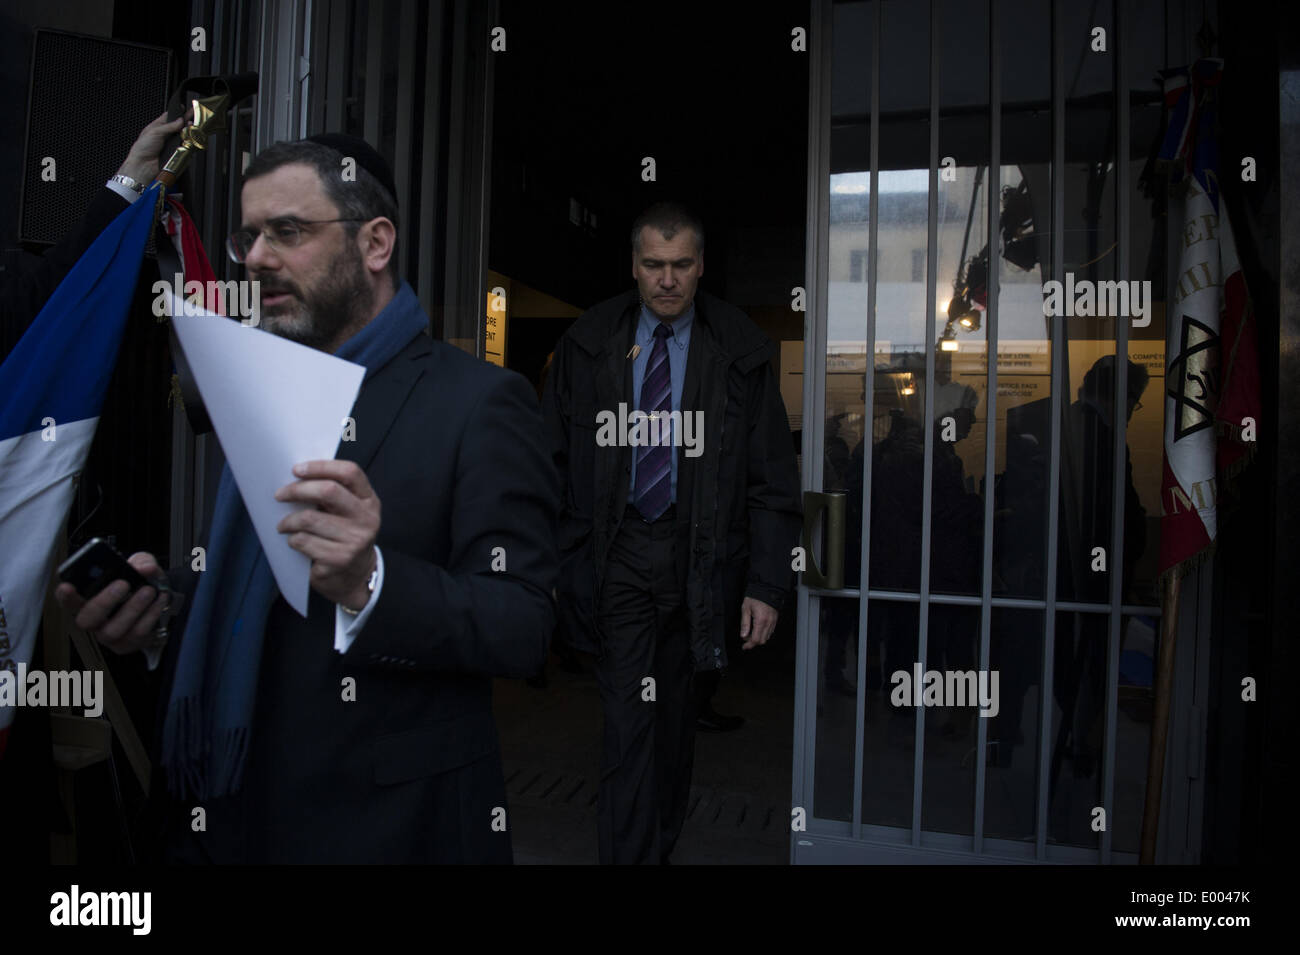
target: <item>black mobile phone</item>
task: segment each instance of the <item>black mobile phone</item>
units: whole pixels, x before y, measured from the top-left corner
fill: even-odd
[[[89,600],[111,583],[119,579],[127,581],[133,592],[139,588],[148,585],[148,581],[117,551],[105,539],[93,538],[59,566],[60,579],[72,584],[83,599]]]

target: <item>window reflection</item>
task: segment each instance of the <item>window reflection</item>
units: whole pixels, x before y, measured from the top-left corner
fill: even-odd
[[[1046,789],[1046,837],[1053,843],[1097,847],[1089,810],[1103,801],[1107,701],[1118,699],[1115,736],[1114,849],[1135,849],[1149,730],[1151,640],[1159,617],[1124,616],[1118,633],[1119,685],[1108,681],[1113,594],[1125,605],[1156,606],[1163,432],[1164,302],[1155,300],[1147,327],[1127,327],[1127,355],[1118,356],[1118,331],[1132,316],[1048,316],[1043,308],[1046,281],[1150,279],[1157,299],[1164,295],[1165,213],[1159,187],[1143,181],[1145,150],[1160,128],[1160,104],[1130,92],[1129,156],[1120,155],[1115,135],[1114,64],[1073,46],[1066,54],[1065,164],[1053,170],[1049,10],[1031,0],[1001,0],[1001,167],[991,169],[980,26],[987,21],[987,4],[940,2],[932,25],[925,5],[884,4],[876,259],[870,258],[869,67],[871,4],[836,4],[836,42],[829,227],[823,488],[846,494],[845,586],[915,595],[921,588],[927,452],[929,456],[930,593],[979,598],[986,583],[994,596],[1085,603],[1091,610],[991,607],[988,663],[1001,674],[1001,712],[987,723],[984,832],[1019,841],[1035,837],[1040,784]],[[913,823],[911,800],[921,782],[922,829],[970,833],[978,721],[927,712],[921,778],[913,779],[916,711],[888,703],[889,675],[919,660],[920,603],[882,595],[866,607],[862,821],[905,828]],[[818,783],[834,784],[833,808],[843,814],[852,776],[850,721],[855,719],[858,600],[825,598],[820,621]],[[976,667],[981,646],[980,608],[937,602],[928,607],[926,667],[953,670]],[[929,169],[928,78],[929,28],[940,31],[939,156],[957,156],[948,179]],[[1066,36],[1084,35],[1086,24],[1112,27],[1110,12],[1066,6]],[[1131,78],[1163,64],[1157,52],[1142,47]],[[1141,0],[1137,23],[1164,22],[1158,6]],[[993,535],[990,580],[983,581],[985,533]],[[1051,222],[1052,195],[1064,195],[1065,221]],[[1117,234],[1120,198],[1128,204],[1128,234]],[[1127,163],[1128,197],[1116,194],[1120,162]],[[868,344],[868,301],[874,291],[876,332]],[[929,203],[934,198],[936,244],[929,243]],[[1127,402],[1115,408],[1116,380],[1127,386]],[[1048,594],[1048,558],[1056,563],[1055,593]],[[989,361],[996,362],[996,394],[988,394]],[[990,348],[992,304],[997,308],[997,345]],[[1044,682],[1044,656],[1052,649],[1052,677]],[[962,44],[960,57],[943,53],[948,42]]]

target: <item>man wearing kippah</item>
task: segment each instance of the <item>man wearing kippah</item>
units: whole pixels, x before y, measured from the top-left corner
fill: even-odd
[[[543,661],[553,622],[557,482],[543,444],[535,396],[525,379],[428,337],[428,318],[398,268],[398,215],[389,165],[365,141],[335,134],[267,147],[245,169],[241,221],[227,250],[261,286],[261,329],[365,366],[366,376],[352,412],[356,439],[341,443],[337,460],[302,462],[276,498],[308,505],[279,522],[290,546],[311,558],[309,614],[303,619],[281,598],[229,470],[223,472],[206,541],[207,571],[171,570],[170,585],[189,596],[164,648],[155,647],[155,628],[167,597],[147,585],[128,597],[120,581],[85,603],[65,584],[56,594],[99,641],[119,653],[141,650],[164,674],[161,762],[167,793],[166,860],[176,862],[510,862],[511,850],[504,783],[491,704],[493,676],[530,676]],[[160,571],[153,556],[137,552],[129,560],[147,579]]]

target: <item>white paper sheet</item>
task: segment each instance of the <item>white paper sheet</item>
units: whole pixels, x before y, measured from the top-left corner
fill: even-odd
[[[242,323],[208,313],[196,314],[195,306],[173,300],[172,314],[177,336],[284,600],[304,617],[308,614],[310,558],[288,546],[288,535],[275,530],[281,518],[308,505],[274,500],[275,491],[296,479],[291,467],[307,460],[333,459],[341,439],[343,421],[354,406],[366,368]]]

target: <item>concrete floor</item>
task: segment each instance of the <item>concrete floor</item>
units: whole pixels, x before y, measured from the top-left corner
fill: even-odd
[[[697,733],[690,812],[672,860],[674,864],[787,864],[789,860],[794,679],[794,636],[781,627],[772,643],[755,654],[745,654],[723,680],[714,702],[720,713],[744,715],[747,724],[732,733]],[[596,801],[602,716],[590,658],[583,657],[584,673],[567,673],[552,658],[547,669],[549,685],[541,690],[516,680],[497,680],[494,703],[506,776],[515,861],[522,864],[591,864],[597,862]],[[864,748],[864,820],[879,825],[910,828],[915,738],[914,712],[896,712],[879,688],[868,692]],[[953,717],[935,712],[927,719],[922,817],[928,830],[970,835],[973,814],[977,720],[972,710],[945,728]],[[1021,697],[1023,738],[1004,765],[989,765],[986,782],[985,834],[1015,841],[1034,837],[1039,694],[1033,685]],[[809,814],[828,819],[850,819],[856,700],[818,687],[814,804]],[[1120,851],[1136,851],[1150,718],[1122,691],[1118,712],[1114,844]],[[1093,846],[1098,838],[1089,825],[1100,782],[1098,766],[1081,775],[1069,761],[1059,774],[1060,790],[1052,801],[1049,842]],[[845,672],[852,675],[857,667],[851,652]],[[1059,707],[1054,706],[1054,726],[1062,720]]]
[[[751,658],[724,678],[713,703],[719,712],[745,716],[746,725],[731,733],[698,733],[689,814],[671,861],[675,864],[787,864],[789,854],[794,675],[792,648],[759,648],[767,656]],[[549,685],[542,690],[516,680],[497,680],[494,699],[506,777],[515,861],[519,864],[593,864],[597,862],[596,800],[602,715],[590,658],[582,658],[586,671],[580,675],[564,672],[552,658],[547,669]]]

